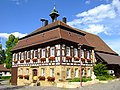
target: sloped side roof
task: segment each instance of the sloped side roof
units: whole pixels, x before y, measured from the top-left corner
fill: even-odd
[[[10,69],[7,69],[5,66],[4,68],[4,64],[0,64],[0,71],[10,71]]]
[[[120,66],[120,56],[119,56],[108,54],[96,52],[96,54],[100,57],[106,62],[109,64],[119,64]]]
[[[86,32],[82,30],[76,29],[79,30],[81,32],[86,34],[85,37],[88,43],[93,46],[95,47],[95,51],[99,51],[97,52],[101,51],[99,52],[105,52],[114,54],[118,54],[110,48],[99,36]]]

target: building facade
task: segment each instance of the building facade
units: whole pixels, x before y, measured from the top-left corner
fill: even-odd
[[[16,46],[11,50],[13,54],[12,65],[12,77],[11,81],[13,85],[29,85],[33,83],[40,82],[40,85],[45,86],[46,84],[46,86],[50,84],[50,82],[54,82],[55,83],[65,81],[68,79],[75,78],[79,78],[82,73],[83,78],[84,77],[92,77],[93,67],[96,61],[95,53],[101,51],[107,52],[111,52],[117,55],[114,51],[113,51],[100,39],[97,40],[99,41],[93,40],[98,38],[97,36],[77,29],[73,28],[66,24],[66,18],[63,18],[63,21],[56,20],[59,15],[58,12],[54,7],[50,15],[52,19],[52,23],[48,24],[48,21],[42,19],[43,22],[45,22],[45,25],[24,37],[20,39],[19,40]],[[99,43],[99,42],[105,46],[103,48]]]

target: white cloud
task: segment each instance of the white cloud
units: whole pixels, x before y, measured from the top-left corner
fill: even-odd
[[[99,25],[92,24],[88,25],[88,28],[84,30],[86,30],[86,31],[91,33],[98,34],[102,32],[106,31],[106,27],[103,25],[101,25],[97,24]]]
[[[19,5],[25,2],[25,3],[29,1],[27,0],[11,0],[9,1],[15,2],[16,5]]]
[[[18,32],[14,32],[12,33],[8,34],[10,33],[0,33],[0,37],[2,38],[6,38],[7,39],[8,38],[10,34],[12,34],[16,37],[20,37],[19,38],[26,36],[28,34],[23,34]]]
[[[90,0],[86,0],[85,3],[86,4],[90,4]]]
[[[108,34],[110,35],[112,31],[111,30],[112,27],[112,30],[116,30],[117,32],[115,33],[113,34],[119,34],[117,33],[119,30],[120,33],[120,21],[117,20],[120,20],[120,1],[118,0],[113,0],[111,3],[107,4],[102,4],[98,6],[94,7],[94,8],[87,11],[85,11],[81,13],[79,13],[77,14],[75,19],[67,23],[70,25],[74,27],[76,27],[84,30],[87,31],[94,33],[94,34],[103,33],[108,35]],[[119,27],[116,27],[117,26]],[[101,30],[102,29],[104,30]]]

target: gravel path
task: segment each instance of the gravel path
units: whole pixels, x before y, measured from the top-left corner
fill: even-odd
[[[106,84],[101,84],[101,83],[88,86],[85,86],[81,88],[71,89],[61,88],[53,87],[49,87],[35,86],[12,86],[4,85],[0,85],[0,90],[120,90],[120,80],[118,81],[110,82]]]

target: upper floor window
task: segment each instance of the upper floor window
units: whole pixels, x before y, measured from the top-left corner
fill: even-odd
[[[24,52],[22,52],[21,55],[21,59],[24,60]]]
[[[90,53],[91,52],[87,51],[87,59],[90,59]]]
[[[56,48],[52,47],[50,49],[50,56],[54,56],[55,54],[55,49]]]
[[[81,58],[84,58],[84,50],[81,50]]]
[[[45,57],[45,49],[42,49],[42,57]]]
[[[38,51],[36,49],[34,52],[34,57],[37,57],[38,55]]]
[[[75,47],[74,50],[74,57],[78,57],[78,51]]]
[[[70,47],[66,47],[66,56],[70,56]]]
[[[27,58],[30,58],[30,51],[28,51],[27,54]]]

